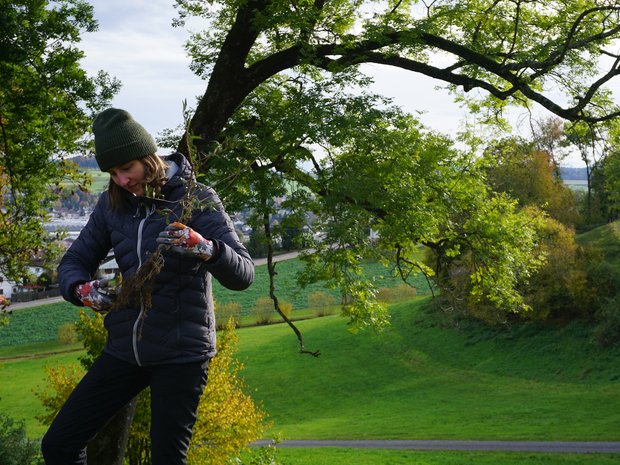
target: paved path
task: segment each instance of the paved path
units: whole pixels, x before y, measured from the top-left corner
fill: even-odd
[[[285,440],[278,444],[278,448],[310,448],[329,447],[375,449],[439,450],[466,451],[506,451],[552,453],[620,453],[620,442],[556,442],[522,441],[480,441],[458,440]],[[254,446],[267,446],[272,441],[255,441]]]
[[[60,296],[57,297],[54,297],[42,299],[34,300],[26,302],[12,302],[6,310],[11,310],[9,311],[17,310],[54,303],[61,302],[65,300]]]

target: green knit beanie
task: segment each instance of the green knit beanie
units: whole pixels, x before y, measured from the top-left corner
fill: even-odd
[[[95,157],[101,171],[107,171],[116,166],[124,164],[132,160],[140,159],[156,153],[157,148],[153,138],[127,111],[113,108],[108,108],[97,115],[92,124],[95,144]]]

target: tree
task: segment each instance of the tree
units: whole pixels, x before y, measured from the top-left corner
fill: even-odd
[[[568,154],[563,148],[562,143],[564,139],[564,125],[562,119],[555,117],[550,117],[538,120],[535,120],[532,129],[533,140],[535,147],[539,150],[547,153],[550,157],[555,168],[554,174],[560,178],[560,164],[565,159]]]
[[[187,46],[194,72],[210,80],[205,93],[201,98],[191,123],[191,134],[199,136],[204,145],[221,138],[221,132],[237,109],[253,91],[278,74],[302,68],[310,73],[319,68],[335,75],[364,63],[392,66],[428,76],[466,93],[478,88],[494,100],[493,109],[503,102],[529,103],[534,101],[563,119],[594,122],[611,119],[620,113],[617,105],[602,115],[597,109],[596,100],[620,71],[618,56],[610,49],[620,34],[620,6],[602,0],[576,1],[545,0],[524,2],[510,0],[407,2],[389,2],[367,5],[363,2],[325,0],[290,3],[276,0],[218,1],[176,0],[180,16],[174,23],[181,26],[188,17],[200,17],[209,20],[208,30],[194,33]],[[607,69],[599,73],[598,64],[607,65]]]
[[[191,145],[204,155],[195,168],[202,179],[217,187],[229,204],[246,207],[260,198],[263,205],[253,205],[267,219],[272,207],[264,201],[294,183],[289,209],[300,215],[304,210],[317,216],[316,230],[326,240],[309,257],[305,281],[323,278],[345,296],[345,313],[360,325],[384,323],[385,313],[373,299],[375,290],[359,269],[359,260],[376,255],[368,240],[368,229],[379,230],[381,246],[405,279],[412,270],[423,270],[428,276],[469,253],[478,258],[474,287],[502,308],[522,306],[510,274],[520,266],[525,275],[537,266],[538,255],[525,259],[535,240],[526,222],[505,197],[491,195],[480,183],[481,174],[471,161],[475,152],[457,155],[449,143],[438,137],[420,133],[419,122],[404,118],[386,102],[365,92],[369,79],[362,74],[361,63],[394,66],[438,80],[454,91],[472,110],[498,116],[507,104],[530,106],[534,101],[558,116],[573,121],[607,121],[619,113],[615,105],[601,112],[599,103],[609,95],[605,87],[618,73],[618,62],[609,47],[620,34],[620,7],[602,2],[511,1],[455,2],[389,2],[369,5],[347,1],[282,2],[273,0],[249,0],[244,2],[179,0],[177,26],[190,17],[207,19],[208,29],[193,34],[187,45],[194,71],[209,81],[178,148],[186,153]],[[414,258],[418,246],[427,245],[437,255],[434,268]],[[523,237],[506,235],[508,223],[524,226]],[[511,245],[516,246],[518,259],[509,266]],[[486,222],[474,210],[479,207],[488,214]],[[383,160],[393,160],[394,169],[387,169]],[[598,63],[610,65],[598,75]],[[475,191],[474,202],[467,197]]]
[[[67,158],[83,147],[83,139],[89,128],[93,113],[106,105],[120,84],[101,71],[96,77],[88,77],[79,63],[84,54],[76,47],[82,33],[96,30],[92,7],[81,0],[62,0],[54,2],[36,0],[2,1],[0,5],[0,136],[0,272],[10,279],[18,281],[24,274],[29,261],[34,255],[52,261],[58,251],[55,246],[58,234],[48,234],[42,226],[47,212],[63,189],[72,190],[76,185],[82,188],[88,185],[88,179],[83,175],[77,175],[77,166]]]
[[[571,190],[563,184],[562,180],[558,175],[559,169],[550,153],[546,151],[537,150],[533,148],[536,142],[532,143],[524,140],[514,139],[506,139],[492,144],[486,149],[484,157],[489,161],[486,171],[487,181],[496,192],[505,192],[518,201],[520,206],[536,206],[564,224],[573,227],[577,224],[579,217],[574,196]]]
[[[595,186],[603,184],[598,189],[602,188],[604,197],[608,200],[606,211],[608,219],[616,219],[620,212],[620,152],[614,151],[603,163],[601,171],[602,182],[598,183],[595,182]]]

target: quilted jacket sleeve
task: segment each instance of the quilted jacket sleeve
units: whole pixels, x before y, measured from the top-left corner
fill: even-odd
[[[243,290],[250,286],[254,279],[254,264],[247,250],[240,240],[228,215],[225,211],[219,198],[213,189],[207,187],[201,196],[208,206],[203,210],[194,214],[191,226],[204,237],[215,242],[217,247],[217,255],[207,262],[207,269],[222,285],[231,290]]]
[[[76,285],[93,279],[101,261],[105,258],[111,247],[109,234],[104,215],[105,193],[100,198],[86,225],[82,230],[77,238],[64,255],[57,269],[60,289],[64,299],[79,306],[83,305],[74,295],[73,290]]]

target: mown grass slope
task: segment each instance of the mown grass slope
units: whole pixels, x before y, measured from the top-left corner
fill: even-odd
[[[274,422],[273,432],[282,432],[287,439],[499,439],[522,440],[620,440],[620,349],[603,350],[590,340],[587,329],[578,324],[557,328],[528,325],[505,331],[491,331],[473,323],[466,329],[447,325],[422,309],[425,300],[392,306],[393,325],[381,334],[365,333],[351,334],[340,317],[329,317],[299,322],[308,350],[321,349],[320,358],[298,354],[294,335],[284,325],[240,330],[240,356],[246,363],[244,375],[256,398],[263,401]]]
[[[295,334],[284,324],[240,329],[239,357],[246,364],[242,374],[255,399],[263,402],[274,423],[270,434],[281,433],[285,439],[498,439],[521,440],[620,440],[620,349],[600,349],[590,340],[587,329],[577,324],[560,328],[525,326],[503,332],[489,330],[472,324],[466,329],[447,325],[423,308],[429,302],[423,298],[415,301],[391,306],[393,325],[381,333],[363,332],[352,335],[342,317],[332,316],[299,322],[308,350],[321,349],[319,358],[299,354]],[[31,390],[43,385],[44,365],[75,361],[79,352],[41,358],[16,359],[0,361],[0,409],[15,418],[25,418],[30,436],[37,437],[45,431],[33,418],[42,410]]]

